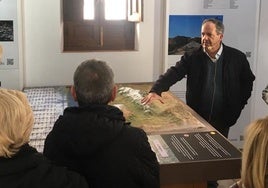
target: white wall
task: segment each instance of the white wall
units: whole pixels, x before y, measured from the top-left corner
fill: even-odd
[[[256,83],[254,93],[254,103],[252,113],[253,111],[253,118],[256,119],[264,117],[268,115],[268,107],[261,97],[262,95],[262,91],[266,86],[268,83],[268,55],[267,51],[268,43],[268,39],[267,35],[268,31],[268,26],[267,22],[268,18],[268,11],[267,13],[268,1],[266,0],[260,0],[260,18],[259,22],[258,43],[258,52],[257,56],[256,73]]]
[[[24,74],[25,78],[24,83],[25,87],[39,86],[68,85],[72,84],[72,76],[74,71],[78,64],[86,59],[95,58],[103,60],[108,62],[114,70],[116,82],[146,82],[153,81],[153,71],[159,72],[159,68],[155,69],[155,65],[161,64],[161,57],[159,57],[159,53],[154,53],[160,51],[161,47],[158,42],[161,32],[155,32],[160,30],[160,23],[156,19],[160,14],[154,10],[159,9],[161,0],[144,0],[144,21],[139,24],[140,36],[139,51],[133,51],[111,52],[63,53],[61,50],[61,15],[60,11],[61,7],[60,0],[57,1],[53,0],[23,0],[24,24],[24,37],[25,41],[24,46],[24,60],[25,70]]]

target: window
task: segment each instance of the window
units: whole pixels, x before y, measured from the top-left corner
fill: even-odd
[[[63,51],[85,51],[120,50],[134,50],[135,46],[135,20],[131,20],[130,17],[134,12],[132,7],[133,1],[141,1],[139,0],[63,0]]]
[[[104,1],[105,9],[105,20],[126,20],[127,18],[127,4],[126,0],[106,0]]]
[[[84,0],[83,13],[83,18],[86,20],[94,20],[95,16],[95,8],[94,10],[95,5],[95,1],[93,0]]]

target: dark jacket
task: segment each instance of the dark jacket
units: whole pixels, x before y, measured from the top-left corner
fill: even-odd
[[[6,158],[0,157],[0,188],[87,188],[88,186],[85,179],[78,174],[70,171],[63,167],[58,167],[54,166],[39,153],[33,148],[26,144],[20,150],[14,157],[10,158]]]
[[[122,113],[118,108],[107,105],[91,105],[86,107],[70,107],[65,109],[63,116],[59,117],[54,126],[52,131],[48,135],[45,142],[44,155],[58,164],[66,166],[71,169],[76,171],[85,176],[90,186],[91,187],[108,188],[139,188],[137,187],[152,188],[159,187],[159,165],[157,161],[155,153],[151,149],[145,132],[141,129],[133,127],[126,123]]]
[[[235,124],[240,115],[241,111],[247,103],[247,101],[251,95],[253,84],[255,77],[252,72],[248,61],[244,53],[236,49],[223,45],[223,68],[222,77],[223,83],[223,103],[224,105],[222,110],[223,112],[222,118],[228,128],[229,127]],[[169,68],[166,73],[160,76],[153,86],[150,92],[156,92],[159,96],[163,92],[169,90],[170,87],[178,81],[182,79],[186,76],[187,78],[186,99],[186,103],[199,114],[203,114],[201,107],[200,109],[201,98],[203,90],[203,85],[205,77],[205,64],[207,56],[201,47],[188,53],[186,53],[182,56],[180,61],[176,63],[176,65]]]

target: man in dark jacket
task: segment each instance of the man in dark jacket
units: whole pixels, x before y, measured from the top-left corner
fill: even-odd
[[[203,21],[201,32],[201,40],[202,46],[190,52],[186,53],[182,56],[180,61],[170,68],[157,80],[150,91],[149,95],[142,99],[142,101],[145,105],[155,99],[161,101],[161,93],[168,90],[171,86],[185,77],[187,77],[187,82],[186,101],[188,105],[226,137],[228,137],[229,129],[232,125],[234,125],[239,117],[241,112],[250,96],[255,78],[250,68],[249,63],[244,53],[236,49],[227,46],[222,43],[224,28],[223,24],[219,21],[215,19],[208,19]]]
[[[66,166],[70,169],[74,170],[85,176],[88,182],[91,187],[106,188],[126,188],[136,188],[140,187],[149,188],[155,188],[159,187],[159,165],[157,161],[155,153],[151,150],[146,133],[141,129],[133,127],[125,121],[122,111],[115,107],[107,104],[116,98],[116,89],[113,72],[109,66],[104,62],[95,60],[89,60],[82,63],[76,70],[74,76],[74,85],[71,89],[72,96],[78,103],[80,107],[69,107],[64,110],[64,114],[58,118],[52,130],[48,135],[45,142],[44,151],[44,155],[59,165]]]
[[[162,103],[161,93],[168,90],[172,85],[181,80],[186,76],[187,78],[186,103],[224,136],[228,138],[229,128],[234,125],[239,117],[241,112],[250,96],[255,78],[250,68],[249,63],[244,53],[236,49],[227,46],[222,43],[222,41],[224,30],[224,25],[219,20],[213,19],[207,19],[203,21],[201,31],[201,42],[202,46],[190,52],[185,53],[181,58],[181,60],[167,70],[167,72],[160,76],[151,89],[149,94],[141,100],[145,105],[153,100],[160,100]],[[208,187],[211,188],[217,187],[217,183],[213,181],[214,182],[209,182]]]

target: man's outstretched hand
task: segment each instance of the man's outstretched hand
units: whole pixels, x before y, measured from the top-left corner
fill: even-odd
[[[154,100],[158,100],[162,103],[164,103],[162,97],[157,94],[152,92],[153,93],[150,93],[141,100],[141,103],[144,105],[149,104]]]

